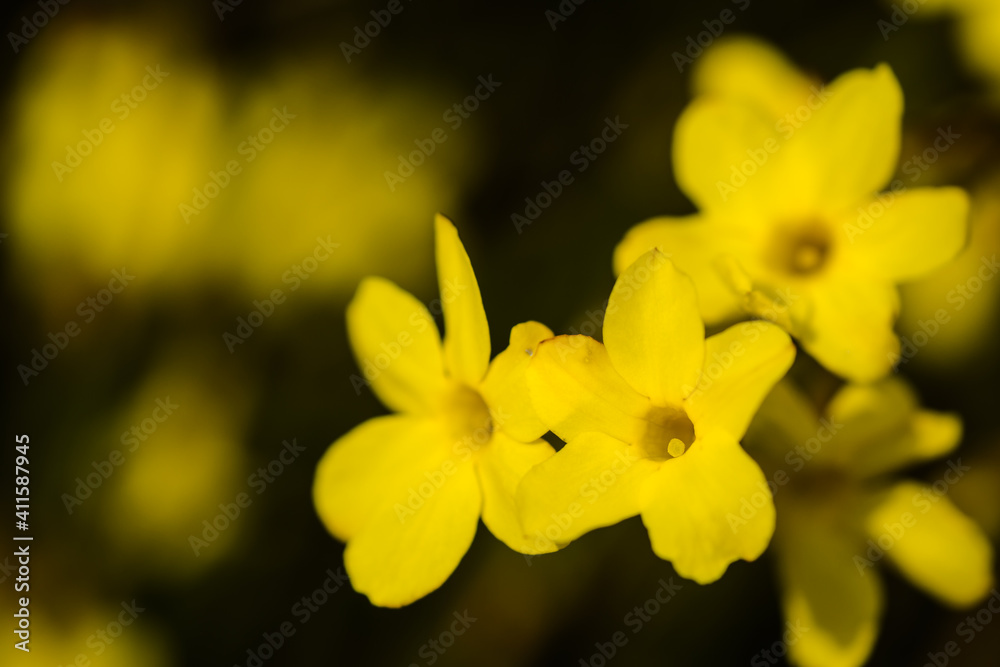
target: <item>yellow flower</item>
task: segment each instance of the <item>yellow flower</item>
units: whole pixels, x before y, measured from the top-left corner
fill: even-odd
[[[727,516],[739,511],[741,499],[767,487],[761,470],[738,443],[762,399],[793,362],[795,350],[788,336],[775,325],[758,321],[734,326],[706,340],[693,283],[655,248],[641,257],[618,278],[609,300],[603,331],[604,345],[586,336],[562,336],[542,342],[528,367],[528,387],[539,417],[568,444],[557,454],[529,471],[520,485],[517,501],[524,528],[542,546],[548,539],[562,545],[593,529],[641,514],[656,555],[672,561],[678,573],[703,584],[718,579],[734,559],[755,560],[765,550],[774,528],[774,509],[769,497],[746,528],[738,533],[731,530]]]
[[[431,305],[443,307],[445,334],[443,345],[431,314],[417,299],[383,278],[366,278],[347,310],[348,333],[356,356],[374,393],[397,414],[370,419],[337,440],[318,464],[313,493],[318,513],[331,534],[347,542],[344,558],[353,586],[378,606],[396,607],[408,604],[437,589],[452,573],[471,544],[481,515],[489,530],[511,548],[528,554],[555,549],[551,543],[538,546],[523,535],[515,512],[514,491],[525,471],[553,454],[551,446],[540,438],[547,430],[531,409],[523,374],[539,341],[552,336],[550,329],[534,321],[513,327],[509,347],[492,361],[488,325],[475,275],[453,224],[439,215],[436,220],[436,255],[441,299]]]
[[[846,385],[830,401],[821,417],[804,395],[788,382],[780,383],[763,404],[746,437],[747,449],[764,465],[774,492],[778,521],[774,540],[785,618],[809,628],[788,650],[792,661],[805,667],[852,667],[863,664],[876,640],[883,599],[877,566],[885,558],[915,584],[952,607],[969,606],[986,595],[992,585],[992,549],[979,528],[947,499],[950,488],[961,481],[968,468],[959,458],[951,459],[934,484],[885,480],[887,475],[914,463],[930,460],[949,453],[961,439],[961,423],[957,416],[920,409],[913,393],[900,379],[890,378],[873,385]]]
[[[995,87],[1000,81],[1000,19],[1000,6],[993,0],[921,0],[921,9],[914,14],[918,17],[936,17],[945,12],[953,13],[959,19],[955,24],[956,35],[965,58],[978,73],[989,77]],[[896,33],[892,28],[907,29],[902,27],[902,18],[905,14],[894,9],[889,20],[880,23],[880,28],[887,39]]]
[[[965,242],[968,201],[964,192],[955,188],[923,188],[907,191],[901,181],[894,181],[890,193],[874,194],[889,183],[897,162],[903,101],[899,85],[888,66],[850,71],[825,88],[814,85],[770,48],[753,41],[731,41],[704,55],[694,85],[699,94],[683,113],[676,126],[673,159],[679,185],[701,211],[687,218],[656,218],[632,228],[615,251],[615,270],[620,272],[653,245],[666,251],[697,284],[703,317],[710,323],[720,323],[746,312],[775,321],[797,338],[806,350],[831,371],[855,380],[868,381],[882,377],[899,357],[899,342],[892,330],[899,306],[896,283],[920,277],[955,256]]]
[[[987,345],[992,345],[997,336],[1000,283],[997,258],[1000,248],[1000,197],[997,190],[1000,178],[994,175],[973,188],[969,243],[956,259],[925,277],[902,287],[902,308],[898,329],[902,335],[900,367],[905,369],[910,361],[921,367],[954,373],[958,368],[979,358]]]

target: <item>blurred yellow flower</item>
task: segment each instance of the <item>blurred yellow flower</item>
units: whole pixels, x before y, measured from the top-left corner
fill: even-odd
[[[955,27],[962,52],[973,69],[990,79],[994,86],[1000,85],[1000,6],[993,0],[921,0],[920,11],[914,13],[920,17],[934,17],[946,12],[954,14],[958,20]],[[900,21],[895,15],[889,18],[894,26]],[[885,27],[884,33],[888,37],[896,32]]]
[[[245,491],[246,456],[242,445],[250,404],[247,385],[218,363],[216,349],[194,345],[175,345],[157,362],[102,438],[119,453],[107,482],[107,492],[93,491],[102,509],[102,525],[109,538],[108,560],[125,569],[140,569],[162,575],[192,575],[226,555],[246,520],[217,534],[209,531],[210,543],[196,550],[191,549],[191,535],[205,541],[205,522],[211,522],[220,511],[219,503],[230,502],[239,491]],[[74,514],[83,512],[85,508],[74,509]]]
[[[644,254],[620,275],[610,296],[603,331],[605,345],[585,336],[561,336],[541,343],[528,368],[528,387],[539,417],[568,444],[557,454],[527,473],[518,491],[518,506],[525,530],[540,542],[566,543],[591,530],[641,514],[656,555],[671,561],[679,574],[701,583],[713,582],[737,559],[755,560],[766,548],[774,529],[774,511],[761,470],[738,443],[760,402],[791,365],[796,351],[788,336],[778,327],[766,322],[743,323],[706,339],[693,283],[656,249]],[[739,513],[742,500],[763,491],[765,502],[739,531],[731,529],[731,516]]]
[[[250,77],[222,70],[196,49],[178,50],[173,38],[180,26],[121,21],[48,28],[28,54],[14,82],[4,201],[20,271],[33,275],[29,287],[54,302],[57,316],[73,306],[80,284],[93,285],[123,266],[136,275],[136,290],[188,291],[205,283],[236,288],[249,299],[265,297],[278,288],[290,293],[303,288],[346,297],[362,276],[376,272],[397,279],[418,279],[426,273],[413,248],[432,243],[426,223],[412,211],[454,206],[461,188],[477,170],[469,157],[478,136],[474,128],[465,128],[392,191],[383,175],[414,148],[414,140],[442,125],[445,103],[422,87],[384,81],[376,87],[322,52],[306,52],[276,63]]]
[[[898,327],[902,342],[900,368],[911,362],[919,366],[926,364],[939,370],[954,370],[957,365],[973,360],[983,353],[986,346],[996,340],[998,306],[1000,302],[1000,271],[1000,197],[997,193],[998,176],[993,176],[976,187],[973,193],[969,243],[954,261],[919,280],[904,286],[901,291],[903,304]]]
[[[960,457],[948,461],[938,480],[931,484],[886,480],[886,476],[910,465],[940,457],[955,449],[961,437],[962,426],[958,416],[921,409],[912,391],[900,379],[890,378],[873,385],[846,385],[831,400],[821,415],[798,389],[788,381],[779,384],[764,403],[747,434],[746,445],[767,471],[777,510],[777,527],[774,540],[785,618],[810,629],[789,646],[790,660],[805,667],[855,667],[864,663],[875,642],[884,601],[876,565],[885,558],[915,584],[951,607],[969,606],[985,596],[992,585],[992,549],[983,532],[951,503],[946,494],[969,470]]]
[[[892,329],[899,308],[896,283],[919,277],[957,255],[966,238],[967,196],[958,188],[922,188],[909,191],[897,180],[889,193],[875,195],[892,177],[898,156],[903,98],[897,81],[887,65],[847,72],[826,88],[814,85],[770,48],[755,41],[740,40],[723,43],[703,56],[694,84],[698,94],[676,123],[673,159],[679,185],[701,211],[687,218],[655,218],[632,229],[615,250],[615,270],[620,272],[650,247],[659,246],[697,283],[702,314],[709,323],[719,323],[747,312],[779,323],[827,368],[850,379],[870,381],[883,376],[898,358],[900,344]]]
[[[372,390],[387,406],[401,414],[372,418],[337,440],[319,462],[314,485],[314,499],[320,517],[333,535],[348,543],[343,560],[354,587],[378,606],[398,607],[413,602],[438,588],[452,573],[472,542],[480,517],[493,534],[517,552],[536,553],[556,548],[550,543],[538,545],[524,536],[515,514],[514,491],[527,469],[551,456],[553,448],[540,438],[546,430],[533,412],[524,385],[524,371],[537,344],[553,333],[539,322],[526,322],[511,329],[510,346],[490,363],[490,335],[476,277],[453,223],[438,215],[435,228],[440,300],[432,303],[432,310],[443,310],[445,330],[443,345],[429,308],[391,282],[380,278],[365,279],[347,310],[347,326],[353,350]]]

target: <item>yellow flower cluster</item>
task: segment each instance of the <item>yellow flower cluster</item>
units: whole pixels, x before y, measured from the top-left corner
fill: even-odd
[[[887,65],[847,72],[827,86],[809,80],[770,47],[747,39],[720,43],[701,59],[694,75],[696,95],[676,125],[673,157],[678,183],[700,211],[686,219],[658,218],[635,226],[614,251],[615,280],[599,340],[583,335],[557,335],[535,321],[513,326],[508,347],[491,361],[490,337],[478,283],[453,223],[436,218],[436,256],[445,333],[443,341],[428,307],[385,279],[364,280],[346,313],[351,344],[373,392],[396,414],[368,420],[335,442],[318,465],[313,494],[319,515],[332,534],[346,542],[345,565],[355,588],[379,606],[404,606],[437,589],[457,567],[476,533],[479,518],[504,543],[525,555],[553,552],[592,530],[641,515],[654,552],[687,578],[703,584],[715,582],[735,560],[755,560],[774,542],[786,615],[814,628],[789,649],[791,660],[803,665],[859,665],[872,651],[882,604],[876,565],[884,558],[924,589],[951,605],[970,605],[988,593],[993,551],[979,529],[944,497],[948,485],[964,473],[960,460],[951,461],[940,483],[892,482],[890,475],[910,464],[941,457],[958,445],[963,427],[956,416],[923,410],[903,380],[886,378],[900,358],[900,343],[893,329],[900,305],[896,284],[930,274],[957,256],[967,240],[968,197],[958,188],[903,189],[890,184],[899,155],[904,95]],[[797,355],[795,342],[829,372],[846,381],[829,403],[815,404],[785,377]],[[557,453],[542,436],[549,431],[566,443]]]

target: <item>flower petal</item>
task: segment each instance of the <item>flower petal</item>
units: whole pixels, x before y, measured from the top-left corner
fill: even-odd
[[[687,411],[697,431],[705,429],[720,429],[733,439],[740,440],[764,398],[790,367],[795,357],[795,347],[788,335],[777,326],[767,322],[755,321],[735,325],[706,340],[706,362],[697,388],[686,400]]]
[[[815,437],[819,426],[817,409],[792,381],[785,379],[775,385],[762,404],[751,423],[743,442],[748,451],[754,454],[762,454],[780,465],[794,448],[803,446],[810,438]]]
[[[899,84],[891,69],[884,64],[871,69],[857,69],[843,74],[828,86],[817,107],[787,141],[782,151],[788,165],[798,165],[798,174],[793,187],[799,190],[805,200],[814,202],[831,215],[855,208],[887,184],[895,171],[899,155],[903,106],[903,95]]]
[[[367,420],[334,442],[319,461],[313,486],[313,495],[318,514],[329,531],[340,540],[347,541],[364,529],[376,512],[384,505],[388,490],[404,488],[414,469],[432,469],[435,458],[444,447],[439,447],[440,431],[435,422],[429,419],[400,415],[391,415]]]
[[[882,586],[877,572],[866,568],[859,573],[854,558],[865,549],[863,539],[849,527],[817,519],[816,513],[792,503],[779,502],[779,523],[774,545],[782,591],[782,605],[786,621],[792,629],[802,629],[788,648],[792,660],[803,667],[857,667],[863,664],[870,653],[877,637],[883,602]]]
[[[829,455],[823,457],[858,477],[872,477],[897,470],[913,464],[937,458],[951,451],[958,445],[962,435],[962,423],[957,415],[920,410],[915,393],[900,378],[889,378],[872,385],[847,385],[834,396],[826,410],[830,424],[840,432],[828,448]]]
[[[527,368],[541,341],[553,337],[553,333],[547,326],[531,320],[512,327],[508,348],[496,356],[491,363],[480,389],[493,415],[493,423],[510,437],[523,442],[531,442],[541,437],[548,429],[535,412],[528,391],[526,376]]]
[[[444,354],[446,369],[451,376],[472,385],[477,385],[483,378],[487,370],[491,353],[489,330],[478,284],[469,258],[453,224],[443,216],[439,215],[435,219],[436,258],[441,301],[443,306],[445,331]]]
[[[889,193],[880,197],[885,203],[876,200],[852,213],[840,228],[846,237],[845,246],[852,262],[863,272],[896,282],[915,279],[941,266],[958,255],[966,241],[968,226],[969,197],[962,189],[950,188],[922,188],[897,194]]]
[[[768,210],[768,206],[783,201],[772,196],[779,193],[792,194],[793,190],[781,185],[785,170],[772,163],[781,159],[778,134],[766,111],[747,102],[704,95],[691,102],[678,119],[674,134],[673,159],[676,180],[682,191],[693,201],[700,211],[711,214],[723,210],[729,213],[731,222],[738,223],[744,215],[730,215],[735,211],[739,213]],[[765,157],[754,160],[753,153],[758,150]]]
[[[563,440],[569,441],[586,432],[602,432],[627,443],[637,443],[649,426],[644,419],[651,407],[648,399],[636,392],[614,368],[604,345],[587,336],[575,335],[552,338],[540,344],[527,369],[526,378],[533,405],[543,423]]]
[[[375,606],[400,607],[411,603],[440,587],[453,572],[471,544],[476,532],[482,504],[482,494],[472,459],[463,460],[448,451],[448,439],[441,435],[441,445],[434,450],[446,453],[438,457],[435,466],[408,469],[409,477],[400,488],[385,489],[386,501],[360,532],[350,540],[344,553],[345,567],[355,589],[366,595]]]
[[[776,120],[795,110],[807,101],[812,83],[779,51],[769,44],[759,39],[741,36],[719,40],[697,61],[692,73],[692,87],[696,95],[717,95],[749,102],[765,110]]]
[[[510,438],[501,432],[494,434],[477,463],[483,496],[482,520],[493,534],[510,548],[521,553],[534,554],[546,553],[556,550],[557,546],[547,539],[539,540],[526,534],[521,525],[516,507],[515,496],[518,486],[527,472],[556,453],[551,445],[543,440],[525,443]]]
[[[960,607],[971,605],[986,596],[993,584],[992,570],[993,554],[989,541],[976,524],[933,488],[905,481],[879,497],[866,519],[866,530],[871,539],[902,572],[918,586],[951,606]]]
[[[559,452],[527,473],[517,491],[517,504],[525,533],[540,543],[547,541],[565,544],[596,528],[612,525],[640,513],[639,488],[644,480],[655,472],[659,464],[637,456],[635,448],[602,433],[587,433],[573,439]]]
[[[360,369],[372,390],[387,407],[397,411],[411,413],[427,413],[432,410],[444,388],[444,371],[439,333],[431,315],[420,301],[388,280],[373,277],[364,279],[346,310],[346,320],[349,338]]]
[[[775,527],[774,504],[763,473],[760,468],[733,439],[711,435],[699,439],[681,456],[664,462],[659,471],[644,481],[642,492],[642,519],[648,530],[654,552],[661,558],[671,561],[679,574],[702,584],[710,583],[720,578],[730,563],[739,559],[754,561],[767,547]]]
[[[705,320],[712,323],[733,319],[742,313],[738,296],[716,267],[716,258],[721,255],[739,253],[747,246],[746,231],[741,227],[722,226],[701,216],[691,216],[687,218],[655,218],[632,227],[616,248],[614,254],[614,270],[617,276],[623,272],[642,255],[653,248],[658,248],[683,272],[690,276],[697,287],[699,306]]]
[[[697,386],[705,353],[704,326],[700,315],[695,288],[690,278],[683,274],[659,251],[655,249],[644,254],[620,275],[609,299],[603,330],[604,342],[614,367],[632,387],[659,405],[678,404]]]
[[[791,333],[813,357],[829,370],[845,378],[858,382],[871,382],[885,376],[899,359],[900,342],[892,330],[899,306],[898,293],[893,286],[874,281],[852,280],[843,277],[836,281],[825,281],[811,290],[803,297],[806,316],[795,318]]]

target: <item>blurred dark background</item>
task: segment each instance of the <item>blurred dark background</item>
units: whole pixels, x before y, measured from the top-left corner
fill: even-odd
[[[673,123],[689,98],[689,67],[680,73],[672,58],[727,7],[738,16],[725,34],[753,34],[773,43],[804,69],[827,81],[854,67],[890,62],[906,91],[906,146],[920,150],[942,125],[970,135],[936,165],[922,184],[951,183],[989,194],[995,181],[1000,112],[990,101],[993,84],[967,67],[950,19],[914,16],[886,41],[877,24],[893,7],[876,1],[729,3],[583,3],[552,28],[546,11],[559,12],[558,2],[491,5],[400,0],[402,9],[348,64],[340,46],[388,3],[301,1],[231,5],[204,0],[169,4],[69,2],[15,52],[8,39],[0,81],[5,93],[0,256],[3,265],[5,471],[12,462],[14,433],[31,437],[32,608],[39,664],[71,664],[78,654],[107,665],[255,665],[253,653],[286,621],[296,628],[265,665],[601,665],[599,647],[623,629],[630,639],[608,662],[620,665],[754,664],[784,633],[770,558],[734,564],[721,582],[705,587],[681,580],[653,554],[638,518],[588,535],[558,554],[530,559],[508,550],[483,528],[456,573],[439,591],[400,611],[375,608],[345,584],[303,622],[301,602],[341,568],[343,545],[324,531],[310,501],[314,466],[332,440],[385,408],[366,390],[356,393],[349,376],[357,372],[344,330],[344,306],[361,276],[385,274],[426,302],[436,297],[431,232],[438,209],[455,220],[476,269],[497,352],[514,323],[538,318],[560,333],[579,329],[612,288],[611,250],[630,226],[653,215],[683,215],[693,210],[675,185],[670,160]],[[931,408],[959,411],[967,422],[962,454],[975,468],[951,498],[998,537],[1000,514],[995,337],[997,292],[979,297],[985,313],[965,339],[939,340],[902,369]],[[965,612],[949,611],[883,567],[889,603],[871,665],[921,665],[953,635]],[[570,163],[572,153],[598,135],[607,118],[619,118],[628,128],[527,227],[511,222]],[[116,129],[61,182],[51,166],[106,116]],[[288,299],[231,353],[223,337],[276,287]],[[125,118],[119,120],[109,106],[158,62],[172,74]],[[189,540],[242,491],[254,502],[196,557]],[[449,137],[393,192],[384,176],[439,126]],[[243,170],[187,225],[180,210],[232,158]],[[296,117],[252,163],[237,148],[285,105]],[[684,587],[634,635],[624,619],[672,577]],[[124,266],[137,278],[90,320],[77,308]],[[457,129],[441,115],[473,92],[481,75],[502,83]],[[248,479],[293,439],[306,450],[257,494]],[[951,660],[954,665],[997,664],[1000,623]],[[119,436],[145,421],[167,396],[181,406],[132,452]],[[284,277],[327,236],[340,245],[296,291]],[[72,320],[82,329],[26,384],[20,370]],[[65,499],[117,449],[126,460],[70,512]],[[94,637],[132,600],[146,610],[110,645]],[[477,620],[441,655],[431,645],[465,610]],[[16,3],[3,9],[5,33],[19,33],[38,3]],[[914,294],[900,332],[935,309]],[[10,578],[2,585],[5,615],[14,605]],[[0,664],[22,664],[5,645]],[[912,474],[934,480],[936,463]]]

